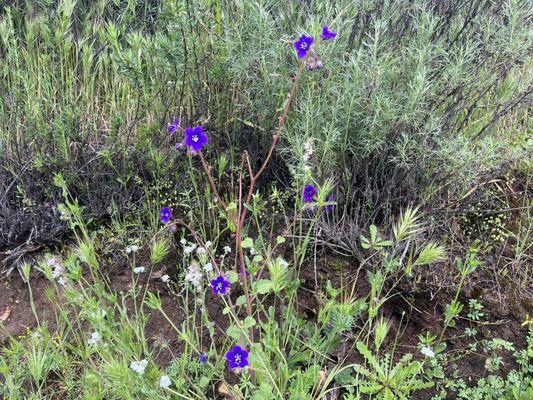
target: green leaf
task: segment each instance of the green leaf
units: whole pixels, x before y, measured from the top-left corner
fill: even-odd
[[[150,261],[154,264],[156,264],[162,261],[168,254],[170,249],[170,245],[167,241],[163,239],[164,240],[157,240],[153,242],[150,252]]]
[[[282,244],[286,241],[284,237],[280,236],[277,236],[276,241],[277,244]]]
[[[238,274],[234,271],[232,271],[228,273],[228,279],[230,282],[231,283],[236,283],[238,280]]]
[[[273,395],[273,392],[274,388],[269,384],[265,382],[264,382],[260,384],[259,388],[255,391],[251,400],[271,400]]]
[[[243,324],[244,328],[248,329],[256,325],[256,322],[254,318],[250,316],[247,316],[244,321]]]
[[[365,343],[361,342],[357,342],[356,346],[358,350],[363,356],[367,361],[379,375],[383,375],[384,374],[383,370],[374,356],[368,348]]]
[[[435,347],[435,353],[440,353],[445,350],[447,346],[446,343],[443,342],[439,344]]]
[[[242,295],[238,297],[236,301],[236,306],[241,306],[245,304],[246,304],[246,297],[243,295]]]
[[[240,339],[240,337],[242,333],[241,329],[239,329],[236,325],[232,325],[227,328],[226,332],[228,336],[236,340]]]
[[[252,248],[254,244],[253,241],[253,239],[249,237],[246,237],[241,243],[241,247],[245,249],[248,248]]]
[[[150,308],[155,309],[159,309],[162,307],[162,303],[160,298],[159,295],[155,294],[151,292],[148,292],[147,297],[145,301],[145,304]]]
[[[376,226],[372,224],[370,227],[371,242],[376,242],[377,236],[377,228]]]
[[[260,294],[266,294],[270,292],[273,288],[273,284],[271,280],[267,279],[259,279],[255,284],[256,291]]]

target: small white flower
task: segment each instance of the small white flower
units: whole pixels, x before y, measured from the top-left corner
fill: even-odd
[[[137,267],[133,269],[133,271],[135,274],[139,274],[144,272],[145,271],[145,267],[144,267],[140,266],[142,267]]]
[[[204,265],[204,269],[206,272],[210,272],[213,271],[213,267],[212,263],[209,262]]]
[[[206,254],[207,251],[206,250],[204,247],[200,247],[197,249],[197,253],[198,255],[202,255]]]
[[[62,277],[61,276],[58,280],[58,284],[63,285],[61,286],[66,286],[67,282],[68,282],[66,278]]]
[[[34,331],[29,335],[34,339],[41,339],[42,337],[42,336],[39,332],[35,331]]]
[[[421,353],[427,357],[432,358],[434,358],[435,354],[429,347],[426,346],[421,349]]]
[[[160,387],[165,389],[169,387],[171,385],[171,381],[169,376],[165,375],[163,375],[162,377],[161,375],[159,386],[160,384]]]
[[[56,258],[57,257],[52,257],[46,261],[47,266],[52,267],[52,266],[56,266],[58,262]]]
[[[231,247],[229,246],[224,246],[224,248],[223,249],[225,254],[231,253]]]
[[[186,245],[187,244],[187,240],[184,238],[183,237],[180,241],[180,242],[182,245]]]
[[[196,249],[196,245],[194,244],[192,244],[189,246],[184,247],[184,251],[186,254],[190,254]]]
[[[278,256],[277,261],[281,267],[286,268],[290,265],[289,264],[286,260],[281,257],[279,257]]]
[[[125,250],[127,254],[134,253],[136,253],[140,248],[139,246],[135,245],[128,245]]]
[[[207,241],[205,245],[206,249],[207,248],[211,247],[212,243],[211,241]]]
[[[186,274],[185,279],[191,283],[194,286],[198,287],[203,276],[203,275],[200,270],[200,266],[197,262],[193,262],[189,267],[188,269],[188,273]]]
[[[65,271],[63,267],[59,265],[57,265],[54,269],[52,273],[53,277],[56,279],[63,275],[63,274]]]
[[[312,139],[308,139],[303,145],[303,149],[305,153],[311,155],[313,152],[313,146]]]
[[[88,341],[87,343],[92,346],[92,345],[96,345],[100,339],[100,336],[98,332],[96,331],[92,333],[91,337]]]
[[[169,275],[166,274],[162,276],[161,279],[164,283],[168,283],[170,280],[170,279]]]
[[[256,251],[253,247],[252,248],[251,247],[249,251],[251,256],[256,255]]]
[[[130,364],[130,369],[131,369],[135,372],[140,373],[138,374],[143,375],[148,362],[146,359],[144,359],[140,361],[132,361]]]
[[[314,152],[312,139],[310,137],[303,145],[303,158],[304,162],[306,162],[310,159]]]

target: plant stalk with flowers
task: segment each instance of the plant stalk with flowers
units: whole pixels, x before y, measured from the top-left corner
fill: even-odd
[[[272,137],[272,142],[265,158],[260,168],[254,173],[249,155],[246,150],[243,152],[238,180],[237,211],[233,221],[236,228],[235,251],[236,251],[235,270],[242,275],[242,284],[246,299],[247,311],[249,318],[253,315],[252,299],[248,285],[248,280],[246,276],[245,259],[242,243],[242,232],[247,220],[248,212],[248,207],[251,203],[257,181],[266,169],[272,158],[291,108],[300,79],[306,67],[310,65],[310,61],[317,58],[315,49],[322,41],[336,38],[336,33],[330,30],[328,26],[324,26],[319,40],[315,41],[312,36],[303,35],[293,44],[300,62],[297,72],[294,78],[282,112],[278,119],[277,127]],[[208,137],[201,126],[182,129],[176,120],[169,124],[169,132],[174,133],[179,129],[183,130],[185,138],[183,143],[190,149],[192,154],[198,154],[206,177],[214,196],[215,202],[220,205],[224,212],[228,212],[228,206],[220,194],[212,174],[212,168],[205,159],[202,150],[208,143]],[[307,185],[304,191],[304,202],[311,202],[318,192],[315,186]],[[171,218],[168,207],[164,207],[161,214],[162,223],[167,223]],[[244,195],[244,179],[247,174],[249,179],[247,193]],[[253,328],[250,328],[250,336],[252,343],[254,336]],[[309,187],[314,188],[314,195],[308,195]]]

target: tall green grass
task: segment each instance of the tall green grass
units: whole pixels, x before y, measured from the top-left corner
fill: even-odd
[[[319,53],[325,68],[306,75],[305,90],[299,93],[285,129],[279,158],[269,176],[290,176],[303,181],[337,178],[339,199],[350,210],[365,210],[362,220],[412,201],[434,202],[461,197],[481,181],[505,171],[530,152],[527,102],[531,88],[530,24],[531,3],[523,1],[347,1],[330,2],[240,1],[84,1],[31,2],[17,1],[0,11],[0,148],[2,207],[6,216],[22,205],[41,205],[56,196],[36,188],[35,182],[62,171],[79,197],[98,215],[107,213],[105,205],[117,200],[122,206],[143,196],[137,181],[166,175],[176,160],[165,127],[171,117],[180,116],[184,124],[203,122],[210,131],[213,153],[223,151],[232,156],[235,150],[246,148],[259,163],[268,145],[296,63],[290,44],[300,33],[318,34],[323,23],[340,33],[336,41]],[[302,145],[310,142],[315,150],[308,166],[303,157]],[[93,199],[97,190],[104,201]]]

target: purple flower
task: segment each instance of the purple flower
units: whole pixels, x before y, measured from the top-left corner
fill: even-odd
[[[234,346],[227,352],[225,356],[228,363],[230,369],[239,368],[245,368],[248,364],[248,351],[247,351],[239,346]]]
[[[308,70],[312,71],[313,70],[318,70],[322,68],[323,67],[323,63],[322,62],[319,58],[315,56],[316,57],[311,57],[307,59],[307,66]]]
[[[200,354],[199,358],[199,362],[203,364],[207,363],[208,358],[206,353],[201,353],[203,354]]]
[[[180,122],[179,118],[175,118],[174,121],[169,123],[167,127],[168,129],[169,134],[174,134],[180,127]]]
[[[228,289],[230,285],[230,282],[222,276],[218,276],[216,279],[211,280],[212,292],[215,294],[226,294]]]
[[[194,151],[197,152],[201,151],[204,146],[208,144],[208,136],[204,132],[202,126],[198,126],[191,128],[185,128],[185,139],[184,143],[188,146]]]
[[[168,207],[163,207],[161,211],[161,222],[165,224],[169,222],[172,218],[172,212],[170,208]]]
[[[323,28],[321,36],[323,40],[326,40],[333,39],[337,36],[336,32],[331,31],[327,25],[326,24]]]
[[[303,191],[303,201],[307,203],[312,202],[318,193],[318,188],[310,184],[309,184],[307,185],[306,185]]]
[[[241,265],[240,272],[241,276],[243,273],[248,278],[250,277],[250,273],[247,269],[246,267],[242,266]]]
[[[334,204],[329,204],[325,206],[326,212],[332,212],[335,206]],[[335,199],[332,193],[328,198],[327,201],[330,202],[334,202]]]
[[[294,44],[295,50],[296,48],[298,58],[302,58],[306,57],[314,41],[313,37],[311,36],[302,35],[299,40],[297,40]]]

